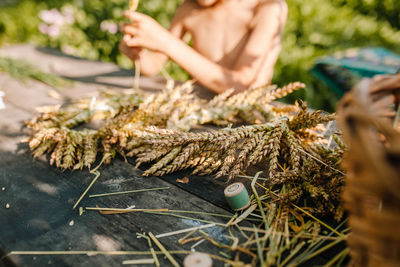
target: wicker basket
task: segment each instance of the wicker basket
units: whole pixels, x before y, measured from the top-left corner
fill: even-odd
[[[347,172],[346,184],[343,196],[345,208],[349,214],[349,224],[351,231],[348,242],[352,259],[351,266],[400,266],[400,133],[395,130],[390,123],[374,116],[367,106],[360,100],[365,99],[358,90],[354,90],[343,98],[338,110],[338,118],[345,142],[350,145],[343,161],[344,168]]]

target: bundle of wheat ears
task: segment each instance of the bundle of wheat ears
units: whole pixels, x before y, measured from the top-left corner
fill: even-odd
[[[136,157],[137,166],[143,163],[154,163],[143,174],[159,176],[187,169],[193,170],[193,174],[223,176],[230,179],[241,173],[245,173],[251,166],[264,172],[267,176],[266,184],[271,188],[286,188],[280,196],[281,200],[295,202],[302,200],[306,197],[313,202],[312,213],[322,215],[333,214],[338,221],[343,214],[340,204],[340,193],[343,183],[343,174],[339,169],[344,147],[337,136],[330,136],[339,144],[332,148],[327,143],[329,137],[325,136],[321,125],[334,119],[333,115],[318,111],[309,111],[304,103],[274,105],[272,101],[282,97],[298,89],[306,87],[302,83],[296,82],[281,88],[274,86],[256,88],[234,95],[229,91],[217,96],[209,102],[192,94],[193,86],[190,82],[177,86],[170,82],[161,93],[147,95],[142,93],[120,94],[104,94],[98,99],[81,100],[62,108],[57,107],[44,110],[40,116],[26,123],[33,130],[29,145],[34,157],[39,157],[46,153],[50,154],[50,163],[62,169],[91,167],[102,153],[102,162],[108,163],[118,153],[124,157]],[[85,128],[79,131],[76,127],[92,120],[99,120],[104,123],[96,129]],[[197,126],[205,124],[228,127],[211,130],[189,131]]]

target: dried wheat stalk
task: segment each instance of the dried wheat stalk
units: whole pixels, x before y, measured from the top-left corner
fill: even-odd
[[[137,166],[143,163],[153,163],[144,175],[163,175],[190,168],[194,174],[224,176],[230,179],[256,165],[268,175],[267,183],[271,186],[286,186],[289,191],[281,196],[282,201],[298,201],[305,195],[310,196],[316,203],[314,214],[326,214],[328,210],[337,217],[341,217],[341,209],[336,209],[342,182],[342,174],[336,172],[342,149],[328,149],[317,142],[324,137],[310,130],[319,124],[332,120],[333,116],[319,111],[309,112],[305,104],[279,107],[274,106],[269,102],[305,86],[300,83],[293,83],[282,88],[274,86],[255,88],[243,93],[232,95],[230,90],[207,102],[191,94],[193,87],[190,82],[175,87],[170,84],[161,93],[145,96],[136,94],[130,95],[108,95],[105,99],[97,101],[93,108],[89,107],[89,101],[83,101],[66,108],[44,113],[26,124],[34,131],[29,144],[34,157],[38,157],[46,153],[51,154],[50,163],[64,169],[90,167],[95,161],[99,153],[103,154],[104,162],[108,164],[117,153],[127,157],[136,157]],[[226,125],[227,123],[240,124],[245,126],[195,133],[186,131],[197,125],[206,124]],[[93,115],[108,118],[103,126],[96,130],[87,129],[78,131],[73,128],[90,120]]]

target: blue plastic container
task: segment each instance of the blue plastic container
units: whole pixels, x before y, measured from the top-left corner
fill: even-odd
[[[373,48],[367,48],[351,49],[331,56],[319,58],[311,71],[318,79],[322,81],[333,91],[340,97],[347,91],[349,90],[364,77],[372,77],[379,74],[397,74],[400,70],[400,55],[394,53],[386,49],[378,47]]]

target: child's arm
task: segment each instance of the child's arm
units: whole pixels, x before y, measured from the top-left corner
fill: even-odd
[[[254,82],[258,75],[263,61],[267,55],[266,52],[276,45],[273,42],[280,39],[276,37],[281,34],[282,26],[282,16],[286,16],[287,8],[284,2],[280,1],[271,1],[260,4],[254,27],[251,30],[251,34],[243,52],[239,55],[234,68],[230,69],[225,68],[213,62],[199,53],[164,29],[150,17],[139,13],[127,12],[126,15],[132,22],[132,26],[129,33],[134,37],[126,42],[129,47],[144,47],[154,51],[160,52],[168,56],[187,71],[202,84],[216,93],[220,93],[230,88],[235,88],[236,91],[241,91],[246,89]],[[212,40],[202,40],[208,42],[212,46]]]
[[[150,51],[146,49],[142,49],[141,47],[134,47],[127,45],[132,37],[132,28],[133,28],[131,24],[125,24],[122,26],[122,30],[125,34],[124,37],[120,43],[119,46],[120,51],[133,61],[138,60],[140,61],[141,71],[144,75],[151,76],[158,74],[169,58],[163,53],[155,51]],[[183,36],[184,32],[183,25],[183,20],[186,13],[187,6],[184,4],[179,7],[172,20],[171,25],[169,31],[171,36],[179,39]]]

